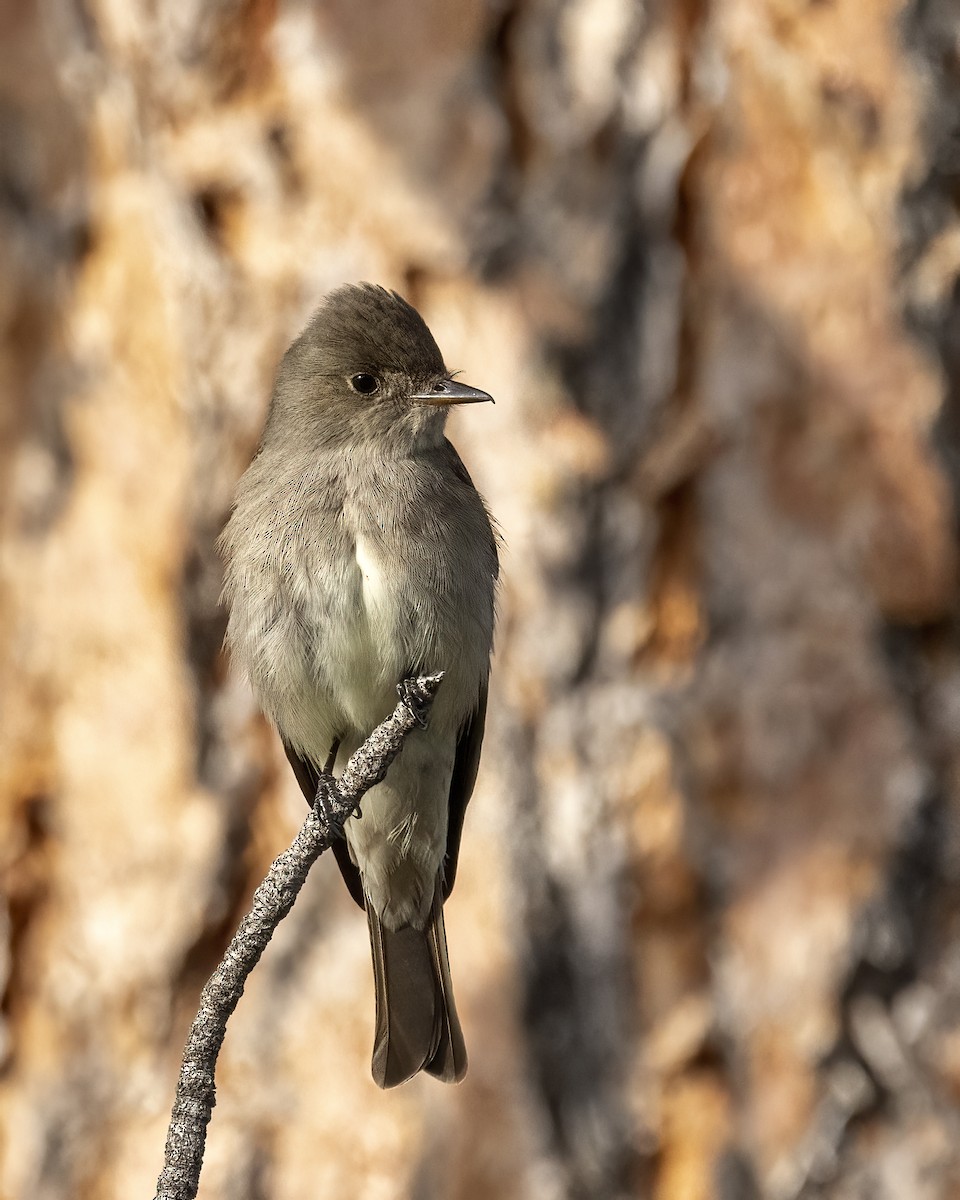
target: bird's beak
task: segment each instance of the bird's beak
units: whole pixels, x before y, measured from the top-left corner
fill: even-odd
[[[446,378],[437,382],[430,391],[413,395],[410,399],[423,405],[447,406],[461,404],[487,402],[493,403],[493,397],[486,392],[451,379]]]

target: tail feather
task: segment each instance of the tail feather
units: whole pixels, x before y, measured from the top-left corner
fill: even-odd
[[[396,931],[385,928],[377,913],[367,907],[373,962],[376,1002],[376,1025],[372,1063],[373,1079],[382,1089],[399,1085],[423,1069],[447,1082],[460,1081],[466,1070],[466,1052],[453,998],[439,893],[426,928],[420,931],[408,925]]]
[[[440,1025],[440,1037],[436,1050],[424,1067],[428,1073],[445,1082],[460,1082],[467,1071],[467,1058],[465,1045],[454,999],[447,948],[441,896],[438,889],[430,922],[425,932],[429,943],[438,989]]]

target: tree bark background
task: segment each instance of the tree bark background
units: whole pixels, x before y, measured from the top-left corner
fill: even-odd
[[[451,432],[505,532],[504,586],[488,740],[447,925],[471,1072],[456,1090],[423,1079],[385,1095],[368,1078],[373,1002],[365,927],[328,861],[321,861],[256,973],[227,1031],[200,1195],[221,1200],[652,1197],[656,1200],[951,1197],[960,1190],[960,658],[955,531],[960,468],[960,20],[950,0],[462,0],[206,0],[0,0],[0,866],[4,888],[0,1194],[13,1200],[108,1200],[153,1194],[182,1043],[200,991],[265,868],[299,823],[303,805],[276,740],[223,658],[216,538],[258,436],[277,360],[325,289],[361,277],[397,287],[422,310],[451,366],[496,395],[497,408],[457,415]]]

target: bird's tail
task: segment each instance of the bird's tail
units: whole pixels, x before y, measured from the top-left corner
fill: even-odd
[[[439,887],[428,922],[422,931],[409,926],[389,931],[369,904],[366,909],[372,949],[376,1002],[376,1026],[372,1065],[373,1078],[380,1087],[387,1088],[401,1084],[422,1069],[445,1082],[459,1082],[467,1071],[466,1051],[453,996],[445,935],[441,897]]]

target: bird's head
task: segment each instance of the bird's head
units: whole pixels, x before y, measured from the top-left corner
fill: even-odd
[[[417,311],[397,293],[367,283],[344,286],[329,294],[283,359],[278,373],[271,424],[282,409],[285,428],[293,424],[303,436],[329,443],[377,442],[385,452],[440,442],[449,406],[493,400],[490,394],[458,382],[447,369],[433,336]]]

